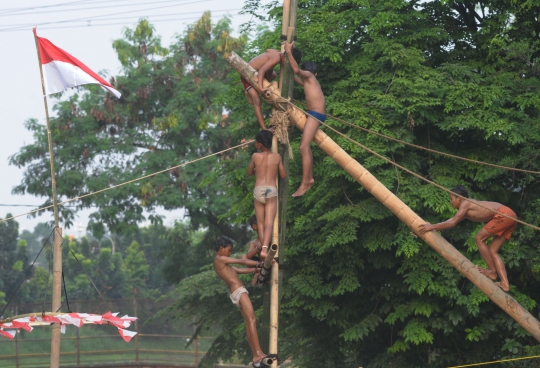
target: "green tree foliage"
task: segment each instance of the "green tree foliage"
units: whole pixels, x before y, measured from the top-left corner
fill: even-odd
[[[145,20],[141,20],[135,29],[126,29],[124,38],[112,42],[122,65],[122,74],[110,79],[123,96],[119,100],[95,86],[80,88],[80,93],[56,103],[57,116],[51,120],[58,171],[58,193],[63,198],[70,198],[126,181],[195,159],[229,147],[233,143],[229,128],[230,124],[217,97],[227,91],[226,77],[230,69],[222,57],[224,53],[241,49],[245,39],[235,39],[230,36],[230,20],[225,18],[212,26],[210,13],[204,13],[200,20],[194,24],[167,49],[163,47],[152,26]],[[136,232],[137,224],[144,220],[143,209],[150,212],[149,219],[156,224],[161,219],[151,212],[157,205],[167,209],[185,208],[193,228],[208,227],[211,234],[225,234],[237,240],[246,241],[244,227],[236,227],[220,217],[232,206],[235,198],[223,195],[224,189],[213,173],[216,159],[210,159],[101,194],[80,200],[77,204],[79,209],[93,205],[100,208],[91,215],[90,229],[99,237],[106,228],[117,234],[131,234]],[[47,137],[44,127],[35,120],[28,120],[25,125],[33,133],[35,142],[24,147],[10,159],[12,164],[27,168],[22,183],[14,189],[14,193],[27,193],[50,198],[50,183],[46,151]],[[63,226],[69,226],[75,213],[68,208],[62,208]],[[233,155],[223,155],[220,159],[231,159]]]
[[[328,112],[351,122],[400,139],[466,157],[538,171],[538,108],[539,82],[538,65],[539,36],[536,18],[540,11],[537,3],[514,1],[363,1],[300,1],[297,28],[298,45],[304,52],[304,60],[313,59],[319,66],[318,78],[327,98]],[[287,222],[286,266],[280,322],[280,355],[291,356],[298,367],[409,367],[454,365],[534,352],[537,345],[522,328],[424,243],[409,235],[409,230],[320,150],[314,150],[316,184],[303,198],[290,201]],[[395,161],[447,187],[464,183],[476,199],[499,201],[515,209],[521,219],[538,224],[538,176],[473,165],[396,144],[331,121],[331,125]],[[407,204],[428,221],[439,222],[453,215],[448,195],[402,172],[330,132],[337,142]],[[501,252],[512,284],[511,294],[526,308],[537,315],[539,280],[538,233],[521,225]],[[222,170],[228,174],[230,192],[243,199],[232,208],[244,219],[251,211],[250,182],[240,175],[251,154],[247,152],[234,163],[226,163]],[[472,238],[482,225],[466,221],[443,235],[476,264],[483,264]],[[280,7],[270,12],[277,26],[275,31],[262,32],[252,48],[279,47]],[[237,104],[242,95],[241,86],[235,85],[227,99],[233,120],[236,114],[245,114],[249,106]],[[179,315],[202,316],[212,312],[203,305],[177,304]],[[291,163],[291,188],[299,186],[301,169],[299,158]],[[181,281],[179,290],[207,298],[206,290],[190,289],[191,278]],[[293,135],[293,150],[298,153],[299,135]],[[238,137],[248,136],[247,127],[237,131]],[[202,329],[212,326],[201,319]],[[215,346],[216,351],[227,351],[224,346]],[[231,343],[227,349],[239,348]],[[215,298],[226,298],[216,292]]]
[[[326,95],[328,112],[362,126],[411,142],[474,159],[539,171],[539,29],[540,5],[535,1],[449,1],[304,0],[299,3],[297,35],[305,60],[312,59],[319,65],[318,78]],[[300,367],[432,367],[485,361],[500,357],[538,353],[536,343],[514,321],[424,243],[409,235],[409,230],[320,150],[313,150],[315,185],[305,196],[289,201],[285,251],[286,263],[280,311],[280,355]],[[125,71],[113,81],[125,96],[119,101],[96,90],[57,104],[58,117],[54,122],[62,182],[61,194],[70,197],[197,157],[254,136],[252,107],[247,104],[237,76],[223,64],[217,50],[230,38],[217,30],[226,28],[226,21],[213,27],[205,16],[166,53],[144,21],[114,44]],[[116,233],[129,233],[142,218],[142,209],[160,205],[170,209],[184,206],[194,229],[207,225],[210,231],[200,242],[208,247],[218,230],[244,243],[247,238],[240,225],[252,212],[251,181],[244,176],[251,150],[244,150],[232,160],[221,159],[218,165],[203,163],[81,201],[81,207],[98,204],[93,229],[105,224]],[[385,156],[445,186],[466,185],[474,198],[497,201],[511,206],[524,221],[539,223],[538,176],[473,165],[417,150],[329,121],[333,126]],[[209,268],[199,273],[178,276],[178,303],[167,311],[174,318],[196,322],[200,333],[217,328],[221,331],[201,366],[210,366],[215,360],[243,353],[249,361],[241,316],[228,302],[226,289]],[[361,150],[344,139],[329,135],[422,217],[431,222],[444,220],[454,213],[445,194]],[[501,251],[512,286],[511,294],[526,308],[537,314],[540,263],[537,232],[521,225]],[[46,140],[42,125],[28,121],[37,143],[22,148],[11,162],[27,168],[25,179],[15,190],[47,196]],[[472,237],[482,226],[468,221],[442,234],[475,263],[483,264]],[[280,7],[269,11],[272,28],[261,29],[245,58],[268,47],[279,48]],[[291,188],[299,185],[301,169],[298,157],[290,166]],[[97,264],[113,265],[111,254],[102,249]],[[260,314],[260,291],[251,290],[252,301]],[[300,133],[291,135],[293,150],[298,153]],[[223,106],[231,113],[227,120],[220,119]],[[113,275],[114,269],[103,266],[103,275]],[[248,2],[252,10],[257,1]]]
[[[149,273],[149,266],[146,261],[144,252],[140,249],[140,245],[135,241],[133,241],[127,250],[124,263],[124,272],[126,276],[126,292],[135,296],[141,293],[145,293],[147,289],[147,283],[146,283]]]
[[[28,257],[27,244],[25,240],[18,241],[18,224],[15,220],[10,220],[5,222],[0,222],[0,304],[4,304],[3,297],[8,300],[12,299],[16,302],[20,300],[20,294],[16,294],[16,289],[24,279],[24,276],[28,269],[27,265],[28,261]],[[7,214],[6,218],[11,217],[11,214]]]

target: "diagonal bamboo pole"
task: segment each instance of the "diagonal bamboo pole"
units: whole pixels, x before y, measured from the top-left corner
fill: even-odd
[[[501,289],[485,276],[480,273],[472,262],[465,257],[438,233],[432,231],[419,236],[429,245],[466,277],[495,303],[532,335],[536,340],[540,342],[540,322],[512,297]],[[425,222],[412,210],[373,176],[369,171],[352,158],[336,143],[322,131],[318,130],[315,136],[314,141],[321,149],[331,157],[356,180],[412,230],[417,233],[418,225]],[[227,59],[228,63],[248,81],[253,81],[257,84],[254,78],[254,72],[237,54],[232,54]],[[304,129],[306,117],[303,111],[288,104],[289,118],[300,130]],[[276,92],[271,88],[262,96],[269,102],[277,105],[280,101],[274,98]]]

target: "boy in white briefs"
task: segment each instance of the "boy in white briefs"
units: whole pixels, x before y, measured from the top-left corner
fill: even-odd
[[[248,175],[250,176],[255,174],[256,178],[255,187],[253,192],[254,198],[254,204],[260,243],[262,244],[262,249],[260,253],[260,259],[264,260],[268,252],[268,247],[270,243],[274,221],[277,210],[277,179],[278,171],[281,178],[285,179],[287,174],[283,165],[281,157],[278,153],[271,153],[272,137],[272,133],[267,130],[262,130],[256,136],[255,148],[260,152],[253,153],[248,169]]]
[[[230,257],[232,250],[233,244],[232,240],[224,236],[217,238],[215,247],[216,253],[214,260],[214,267],[216,274],[228,285],[230,292],[230,298],[233,304],[240,309],[242,315],[245,321],[247,339],[253,354],[253,358],[252,363],[253,367],[261,367],[271,365],[273,361],[277,359],[276,354],[267,355],[262,352],[259,342],[256,325],[256,318],[252,304],[248,292],[239,278],[237,274],[254,274],[260,271],[261,262],[245,259],[236,259]],[[241,268],[231,267],[231,264],[239,264],[253,268]]]

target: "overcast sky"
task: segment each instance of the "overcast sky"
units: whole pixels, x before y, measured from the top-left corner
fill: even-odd
[[[45,199],[27,195],[12,195],[12,188],[21,182],[23,170],[8,164],[8,158],[17,152],[25,144],[32,143],[32,136],[24,127],[24,120],[35,118],[44,123],[45,116],[37,57],[32,28],[38,25],[38,35],[47,39],[73,55],[95,71],[107,70],[112,76],[120,71],[120,64],[111,46],[114,39],[121,38],[123,27],[133,27],[141,17],[147,17],[155,27],[157,34],[161,36],[163,45],[168,46],[175,34],[182,33],[186,26],[197,20],[205,10],[211,10],[214,22],[224,15],[231,15],[235,31],[242,24],[250,20],[250,16],[238,14],[243,5],[243,0],[231,0],[224,2],[220,0],[20,0],[16,2],[3,2],[0,6],[0,40],[4,47],[0,63],[1,78],[0,95],[2,134],[0,148],[0,217],[4,218],[6,213],[21,214],[34,208],[13,205],[40,205]],[[52,220],[52,214],[45,211],[43,216],[31,219],[24,216],[17,218],[21,228],[31,230],[37,223]],[[79,235],[86,226],[91,209],[79,212],[76,222],[80,227],[75,226],[63,233]],[[157,212],[164,215],[167,224],[183,216],[182,210],[170,212],[162,210]],[[50,115],[54,102],[49,100]]]

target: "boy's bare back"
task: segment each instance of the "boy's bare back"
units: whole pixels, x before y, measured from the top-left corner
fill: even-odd
[[[495,213],[479,206],[479,204],[490,209],[497,210],[504,205],[496,202],[484,201],[468,200],[470,201],[463,201],[459,208],[458,213],[464,211],[466,212],[464,217],[472,221],[477,222],[486,222],[492,219]]]
[[[286,177],[286,172],[282,162],[281,157],[278,153],[266,152],[258,152],[253,154],[252,159],[252,165],[254,165],[256,180],[255,186],[275,186],[278,173],[279,170],[281,177]]]

